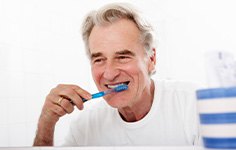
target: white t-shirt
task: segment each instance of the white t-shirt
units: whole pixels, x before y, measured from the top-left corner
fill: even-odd
[[[194,86],[185,83],[169,81],[157,81],[155,84],[154,100],[149,113],[142,119],[136,122],[129,123],[124,121],[119,114],[118,110],[109,106],[104,100],[96,100],[96,105],[91,105],[90,109],[85,107],[83,111],[80,112],[77,118],[71,124],[68,135],[65,140],[64,146],[168,146],[172,146],[194,145],[199,142],[198,120],[196,108],[196,99]]]

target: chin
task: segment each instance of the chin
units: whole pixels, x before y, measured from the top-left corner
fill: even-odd
[[[105,98],[106,101],[108,105],[109,105],[114,108],[119,108],[124,107],[125,103],[124,99],[120,98]]]

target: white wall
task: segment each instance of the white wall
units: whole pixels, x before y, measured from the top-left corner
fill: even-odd
[[[89,0],[85,1],[71,0],[1,0],[0,3],[0,108],[0,146],[31,146],[34,138],[37,122],[45,97],[53,87],[60,83],[68,83],[77,84],[92,92],[96,91],[90,73],[89,63],[86,58],[83,45],[80,34],[80,28],[81,22],[85,14],[92,9],[96,9],[106,3],[115,1],[117,0]],[[200,83],[201,85],[206,86],[203,52],[216,49],[232,51],[236,55],[236,28],[235,13],[236,15],[235,2],[232,0],[143,0],[138,1],[132,0],[125,0],[140,8],[148,18],[155,26],[158,35],[157,64],[157,73],[154,78],[168,78],[182,80],[189,80]],[[71,117],[67,115],[58,122],[55,139],[56,144],[60,144],[67,130],[68,123]],[[76,115],[76,111],[72,115]]]

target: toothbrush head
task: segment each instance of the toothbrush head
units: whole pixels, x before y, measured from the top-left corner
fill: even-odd
[[[114,88],[113,91],[118,92],[120,92],[128,89],[128,86],[125,84],[121,84],[123,85],[120,85]]]

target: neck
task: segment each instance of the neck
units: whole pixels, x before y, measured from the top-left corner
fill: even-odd
[[[118,109],[119,112],[123,120],[127,121],[128,122],[133,122],[138,121],[145,117],[147,115],[151,108],[153,100],[154,94],[154,83],[151,79],[151,83],[149,87],[150,88],[145,89],[143,92],[142,96],[136,102],[136,103],[126,107]]]

